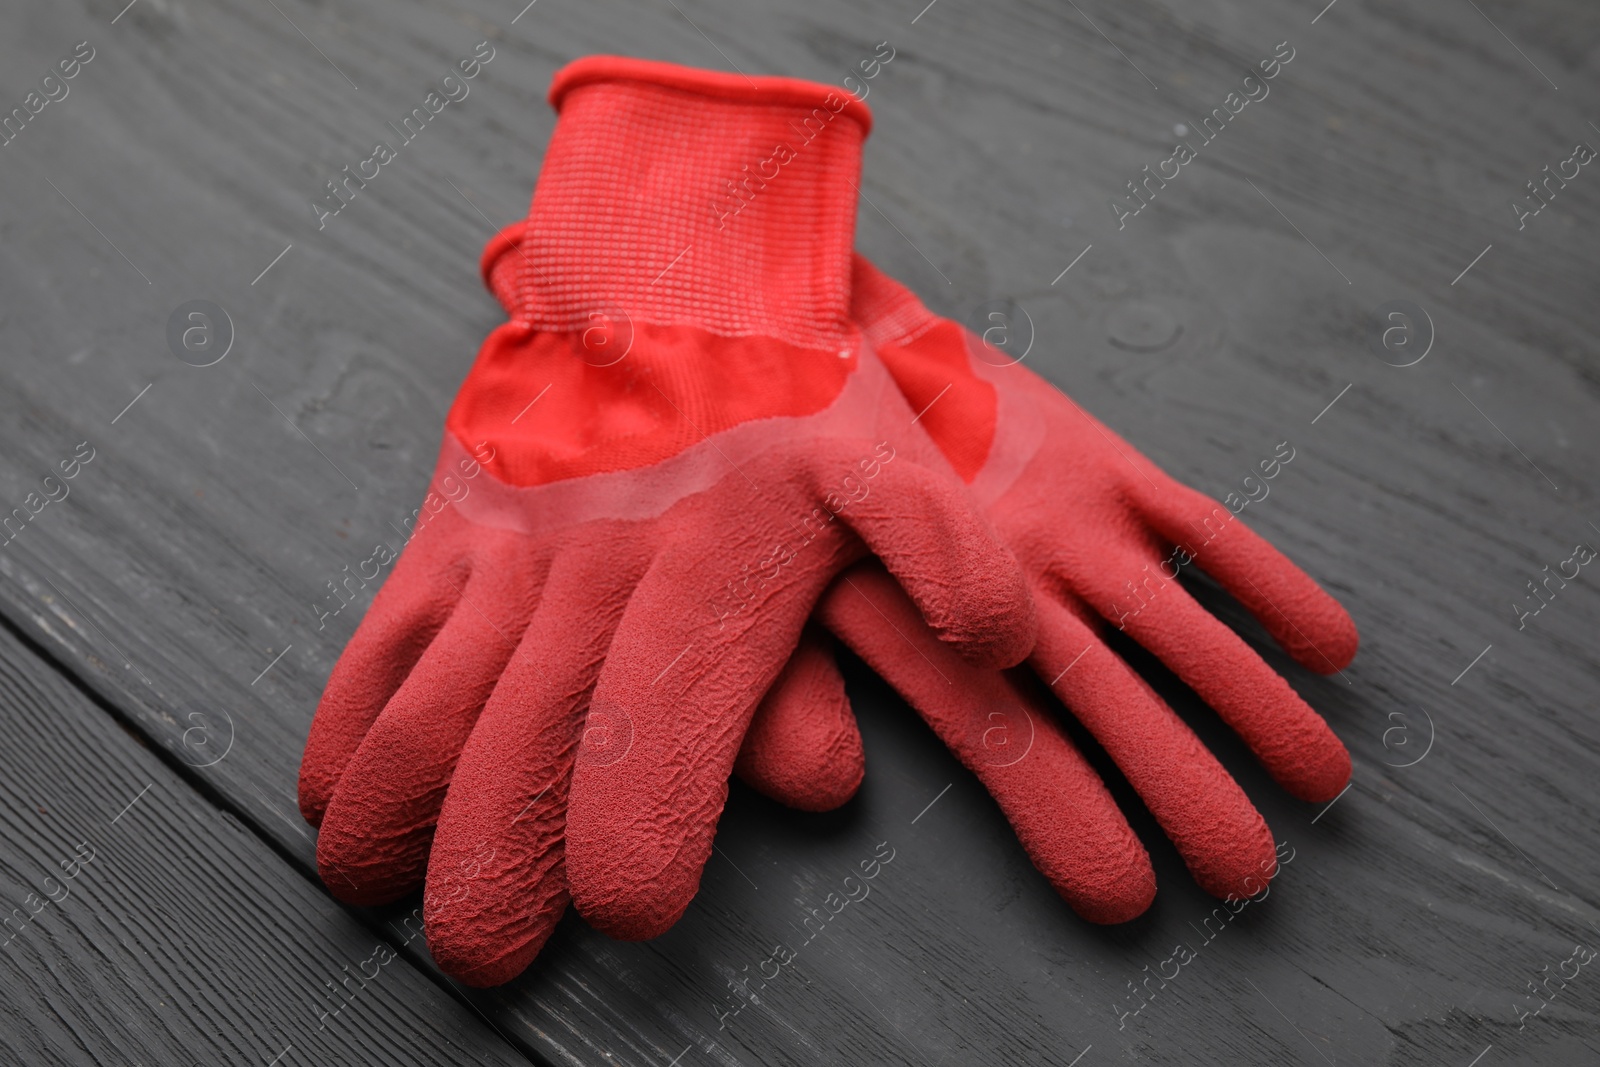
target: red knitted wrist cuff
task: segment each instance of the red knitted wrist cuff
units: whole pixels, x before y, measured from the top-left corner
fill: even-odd
[[[484,256],[485,275],[517,317],[542,330],[584,330],[597,312],[639,323],[688,325],[726,336],[766,335],[809,348],[835,348],[848,329],[850,261],[861,148],[871,117],[860,101],[832,87],[783,78],[753,79],[617,57],[589,57],[557,72],[550,97],[560,112],[520,242],[497,236]],[[511,254],[513,284],[500,257]]]
[[[819,106],[849,116],[861,127],[863,138],[871,131],[872,115],[866,103],[827,84],[776,76],[750,76],[686,67],[671,63],[617,56],[595,55],[572,61],[553,76],[547,99],[559,113],[567,92],[586,84],[632,81],[667,88],[674,88],[703,97],[742,103],[793,106],[808,111]]]

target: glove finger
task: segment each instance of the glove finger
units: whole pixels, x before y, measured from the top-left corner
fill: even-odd
[[[1040,616],[1040,637],[1029,663],[1106,750],[1177,848],[1198,884],[1216,897],[1251,896],[1261,891],[1274,868],[1275,846],[1269,827],[1236,782],[1182,720],[1076,615],[1041,593],[1035,600]]]
[[[934,637],[905,593],[881,567],[866,562],[842,574],[819,604],[817,616],[912,704],[963,764],[974,772],[1004,812],[1034,863],[1081,918],[1100,923],[1124,922],[1144,912],[1154,898],[1155,883],[1149,857],[1104,784],[1063,731],[1055,717],[1009,674],[975,668]]]
[[[1189,556],[1250,611],[1284,649],[1306,668],[1325,675],[1346,668],[1356,653],[1359,639],[1356,627],[1344,608],[1300,568],[1216,501],[1165,476],[1163,489],[1158,495],[1142,484],[1141,510],[1155,530]]]
[[[1245,742],[1282,787],[1306,801],[1329,801],[1347,785],[1351,770],[1349,754],[1325,722],[1245,641],[1201,606],[1175,581],[1149,578],[1133,604],[1126,604],[1123,591],[1114,588],[1115,575],[1139,574],[1147,562],[1130,554],[1114,558],[1082,579],[1081,595],[1161,660],[1214,709]]]
[[[852,528],[895,577],[937,635],[977,666],[1000,668],[1018,664],[1034,646],[1036,623],[1027,583],[1011,551],[1002,544],[955,479],[894,455],[890,446],[881,445],[878,460],[860,460],[862,478],[852,472],[828,493],[837,504],[837,516]],[[830,502],[820,515],[826,517],[836,506]]]
[[[299,775],[299,806],[304,817],[314,826],[320,825],[330,800],[348,764],[381,711],[398,690],[453,611],[459,597],[457,576],[465,577],[464,550],[458,527],[461,520],[452,514],[441,514],[409,544],[335,665],[323,693],[308,736]]]
[[[926,619],[966,655],[992,662],[1019,662],[1033,645],[1034,619],[1030,595],[1014,559],[974,510],[955,480],[888,452],[862,458],[859,443],[838,441],[761,454],[659,521],[670,538],[632,597],[602,672],[590,713],[626,718],[635,734],[631,755],[605,766],[580,759],[574,773],[568,837],[568,865],[574,904],[590,923],[615,938],[657,937],[681,916],[696,890],[726,796],[729,775],[754,709],[791,656],[811,608],[832,575],[863,552],[852,528],[906,581]],[[720,589],[739,559],[748,559],[734,608],[719,610]]]
[[[658,936],[676,922],[693,898],[728,791],[729,776],[755,708],[791,656],[815,600],[844,557],[860,549],[837,525],[829,525],[784,565],[768,566],[772,545],[792,536],[784,517],[802,513],[807,494],[754,463],[744,466],[758,484],[775,487],[770,495],[757,499],[736,476],[663,518],[663,528],[675,531],[632,594],[606,658],[588,715],[624,732],[628,741],[606,757],[581,754],[574,769],[567,835],[568,874],[575,906],[590,924],[613,938],[636,940]],[[734,610],[721,610],[717,591],[743,558],[762,564],[749,574],[749,598]]]
[[[803,811],[824,812],[840,807],[854,796],[864,776],[864,753],[859,730],[826,635],[808,623],[793,655],[758,706],[735,763],[735,773],[748,785],[772,799]]]
[[[512,654],[537,601],[537,566],[511,552],[480,551],[454,613],[368,731],[335,791],[322,823],[317,850],[319,872],[334,895],[349,903],[366,905],[390,902],[421,885],[431,836],[453,769],[469,733]]]
[[[611,737],[584,738],[584,711],[626,598],[614,594],[632,581],[622,545],[591,543],[562,555],[551,569],[540,606],[465,743],[441,809],[428,863],[424,910],[429,947],[436,962],[447,973],[473,987],[497,986],[521,973],[541,950],[569,902],[563,843],[572,763],[584,743],[603,751]]]

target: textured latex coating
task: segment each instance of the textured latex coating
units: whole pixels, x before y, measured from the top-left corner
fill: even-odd
[[[874,563],[863,563],[846,572],[819,608],[819,619],[910,701],[956,757],[979,778],[1004,812],[1035,865],[1083,918],[1102,923],[1122,922],[1141,914],[1154,898],[1155,883],[1148,856],[1103,783],[1061,729],[1052,712],[1036,699],[1026,674],[979,669],[949,654],[919,619],[915,608],[892,578]]]
[[[735,765],[736,773],[746,782],[759,782],[762,792],[791,806],[813,812],[832,811],[849,800],[860,786],[865,768],[862,740],[849,706],[843,683],[826,642],[826,635],[809,626],[790,660],[755,713]]]
[[[319,827],[318,866],[332,893],[355,904],[382,904],[422,886],[429,946],[447,972],[478,986],[508,980],[535,956],[569,899],[600,929],[625,938],[657,935],[681,914],[696,890],[737,752],[756,706],[791,657],[806,619],[834,575],[870,552],[882,559],[941,638],[972,661],[998,667],[1021,662],[1035,642],[1034,614],[1024,577],[848,317],[849,252],[865,110],[826,103],[833,90],[789,82],[775,100],[736,93],[686,73],[654,83],[636,65],[610,79],[591,66],[556,93],[562,111],[527,220],[514,239],[492,241],[485,272],[512,318],[489,337],[452,408],[434,480],[403,553],[330,677],[308,739],[299,779],[301,812]],[[795,156],[733,214],[711,209],[719,189],[787,129],[797,142]]]
[[[1199,884],[1218,896],[1257,894],[1276,865],[1270,831],[1233,779],[1165,703],[1103,643],[1099,631],[1116,623],[1157,655],[1224,717],[1286,790],[1305,800],[1330,801],[1349,781],[1349,755],[1319,716],[1233,632],[1200,608],[1175,579],[1175,561],[1199,565],[1229,589],[1300,664],[1324,674],[1346,667],[1357,649],[1356,627],[1335,601],[1223,506],[1176,482],[1044,380],[925,308],[905,289],[858,259],[851,310],[925,425],[964,476],[1034,583],[1041,627],[1031,666],[1108,752],[1174,842]],[[880,572],[871,586],[858,576],[835,583],[819,608],[820,616],[929,720],[958,755],[964,751],[947,724],[961,709],[988,708],[1000,723],[1025,722],[1032,713],[1025,694],[982,671],[959,671],[953,686],[916,649],[927,644],[913,620],[874,625],[869,601],[887,613],[903,606]],[[1134,871],[1128,835],[1104,818],[1100,838],[1072,850],[1048,837],[1054,811],[986,775],[986,764],[962,754],[994,794],[1036,862],[1080,914],[1129,917],[1134,877],[1100,877],[1104,870]],[[769,750],[740,761],[740,774],[758,790],[779,792],[763,769],[776,765],[807,768],[817,794],[840,795],[854,775],[795,747],[807,738],[845,732],[849,710],[829,701],[816,705],[810,722],[792,721],[792,699],[774,691],[763,705],[757,735]],[[1082,784],[1066,756],[1035,748],[1023,760],[1082,788],[1075,802],[1095,809],[1103,794]],[[1084,850],[1104,849],[1110,866],[1070,877],[1063,856],[1081,865]],[[825,688],[813,663],[811,686]]]

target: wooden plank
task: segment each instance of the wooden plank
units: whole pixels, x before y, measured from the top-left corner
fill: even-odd
[[[837,81],[883,39],[897,49],[869,95],[875,114],[858,243],[944,313],[973,322],[985,301],[1014,298],[1033,321],[1031,363],[1180,478],[1220,495],[1285,438],[1298,457],[1246,518],[1344,598],[1366,640],[1345,680],[1285,671],[1346,739],[1357,759],[1356,786],[1326,814],[1288,802],[1149,658],[1129,654],[1219,750],[1296,856],[1269,902],[1242,914],[1136,1016],[1130,989],[1201,928],[1211,908],[1143,817],[1163,891],[1151,915],[1110,932],[1076,923],[1024,860],[990,804],[882,687],[855,671],[872,766],[864,796],[835,818],[798,817],[736,791],[701,898],[677,930],[650,945],[616,945],[569,921],[533,973],[476,1003],[505,1031],[557,1061],[580,1063],[1061,1061],[1422,1062],[1587,1062],[1598,993],[1587,973],[1519,1030],[1525,985],[1595,932],[1595,600],[1580,578],[1520,631],[1510,603],[1594,532],[1596,202],[1587,168],[1519,231],[1509,200],[1586,138],[1598,13],[1581,3],[1445,5],[1081,4],[805,5],[420,4],[258,5],[229,0],[205,7],[53,5],[24,15],[0,46],[1,69],[26,72],[90,39],[97,57],[5,147],[0,502],[15,506],[83,440],[97,449],[61,504],[50,504],[0,554],[0,608],[307,873],[313,846],[293,807],[294,769],[318,691],[365,601],[318,629],[316,600],[417,504],[449,397],[498,311],[475,280],[475,256],[492,226],[521,213],[551,121],[541,95],[554,68],[599,50]],[[363,195],[318,231],[309,200],[480,40],[497,50],[466,101],[448,108]],[[1284,40],[1296,50],[1271,87],[1119,230],[1108,204]],[[238,336],[222,363],[196,369],[165,350],[168,316],[194,298],[222,304]],[[1391,367],[1370,349],[1382,304],[1405,298],[1431,315],[1436,344],[1415,367]],[[805,913],[883,840],[897,851],[871,892],[800,949]],[[732,978],[760,970],[780,940],[797,958],[722,1029]],[[184,746],[196,710],[217,726]]]
[[[395,935],[370,928],[316,890],[237,819],[204,798],[7,629],[0,629],[0,719],[7,742],[0,756],[0,953],[0,985],[8,1011],[0,1033],[0,1056],[6,1063],[361,1063],[417,1058],[428,1062],[510,1064],[526,1062],[488,1023],[397,954]]]

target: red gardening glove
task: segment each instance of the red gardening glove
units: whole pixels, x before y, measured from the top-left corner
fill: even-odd
[[[999,804],[1034,863],[1081,917],[1100,923],[1124,922],[1143,912],[1154,897],[1155,881],[1149,857],[1099,776],[1078,751],[1041,698],[1042,686],[1023,671],[984,670],[947,654],[886,571],[869,560],[845,572],[819,605],[817,617],[854,649],[920,713],[949,748],[976,775]],[[809,810],[828,810],[851,798],[864,772],[861,740],[834,661],[820,635],[808,632],[786,672],[767,694],[750,727],[735,768],[744,782],[779,801]],[[1211,759],[1193,738],[1192,758]]]
[[[601,931],[630,939],[661,934],[689,904],[710,849],[733,762],[756,704],[784,666],[817,599],[835,574],[870,551],[885,561],[941,637],[978,663],[1015,664],[1032,648],[1035,624],[1024,578],[849,320],[850,248],[866,108],[824,87],[785,79],[751,79],[597,56],[559,72],[550,96],[560,115],[519,243],[492,241],[484,268],[513,318],[487,339],[450,412],[436,478],[415,534],[331,676],[312,727],[301,769],[301,811],[321,827],[317,862],[331,891],[354,904],[393,900],[428,880],[424,911],[432,953],[447,971],[474,985],[507,980],[536,954],[568,899]]]
[[[1103,620],[1123,628],[1170,667],[1235,729],[1282,786],[1301,799],[1327,802],[1341,791],[1351,774],[1348,753],[1319,716],[1233,632],[1203,610],[1174,579],[1190,558],[1238,598],[1301,665],[1326,674],[1346,667],[1358,647],[1355,626],[1337,602],[1220,504],[1178,483],[1039,377],[923,307],[910,293],[858,257],[851,310],[930,432],[965,478],[1030,575],[1040,616],[1040,637],[1029,664],[1106,749],[1177,846],[1200,885],[1218,896],[1255,894],[1277,868],[1269,829],[1235,782],[1176,715],[1098,636]],[[1081,915],[1099,922],[1130,918],[1144,910],[1155,892],[1146,855],[1124,822],[1107,811],[1109,796],[1047,715],[1040,715],[1023,679],[961,664],[938,647],[890,576],[864,563],[839,578],[819,607],[819,617],[921,712],[1000,803],[1037,865]],[[838,801],[860,780],[860,768],[815,759],[818,744],[849,751],[854,723],[841,699],[820,700],[801,716],[788,677],[766,699],[740,761],[739,774],[758,789],[777,795],[806,779],[815,793]],[[809,651],[808,687],[826,693],[826,655]]]

